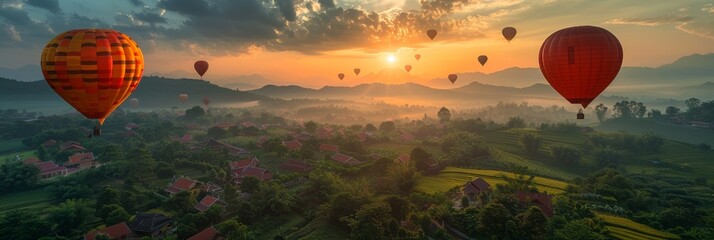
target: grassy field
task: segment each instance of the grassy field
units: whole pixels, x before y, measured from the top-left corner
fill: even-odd
[[[605,222],[606,227],[614,238],[621,239],[681,239],[677,235],[657,230],[648,226],[641,224],[625,218],[603,214],[595,214]]]
[[[418,143],[391,142],[386,143],[378,143],[366,144],[365,146],[368,151],[381,151],[392,152],[396,155],[407,154],[411,153],[412,150],[417,147],[420,147],[429,152],[435,154],[440,152],[439,146],[431,145],[426,145]]]
[[[655,121],[650,119],[633,119],[629,120],[625,120],[609,121],[601,124],[595,127],[596,131],[609,132],[615,132],[624,131],[636,134],[652,133],[669,139],[693,144],[706,143],[710,145],[714,145],[714,130],[710,130],[686,126],[669,124]]]
[[[0,196],[0,213],[2,213],[10,210],[19,209],[40,210],[50,205],[51,198],[50,193],[42,189],[35,189],[33,190],[13,193],[7,194]]]
[[[465,169],[461,168],[447,167],[437,175],[433,176],[424,176],[417,179],[415,189],[417,191],[426,193],[445,192],[454,187],[461,186],[467,182],[479,177],[483,178],[487,182],[493,186],[497,184],[504,184],[507,182],[502,178],[505,176],[513,178],[514,174],[512,173],[494,170]],[[559,180],[537,177],[534,180],[536,187],[541,191],[545,191],[552,194],[558,194],[563,193],[568,184]]]
[[[323,220],[319,219],[315,219],[297,231],[289,235],[286,239],[292,240],[296,240],[329,239],[346,239],[349,237],[349,233],[335,227],[329,226]]]

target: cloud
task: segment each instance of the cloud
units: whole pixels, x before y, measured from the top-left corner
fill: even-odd
[[[684,23],[692,21],[695,18],[689,16],[665,15],[667,16],[662,16],[647,18],[636,18],[632,17],[622,18],[613,19],[605,22],[605,24],[627,24],[645,26],[655,26],[664,24],[679,23]]]
[[[131,4],[135,6],[140,7],[144,5],[144,2],[141,0],[128,0]]]
[[[295,7],[295,3],[291,0],[275,0],[275,3],[287,21],[295,21],[297,16],[296,13]]]
[[[133,17],[140,21],[150,24],[168,23],[167,22],[167,21],[159,12],[151,11],[142,11],[144,12],[132,13]]]
[[[26,3],[29,5],[40,8],[45,9],[53,13],[60,13],[61,11],[58,0],[26,0]]]
[[[330,8],[334,8],[336,7],[335,2],[335,0],[318,0],[318,4],[319,3],[321,8],[327,9]]]
[[[708,21],[703,21],[687,22],[677,25],[675,28],[686,33],[714,40],[714,21],[710,20]]]

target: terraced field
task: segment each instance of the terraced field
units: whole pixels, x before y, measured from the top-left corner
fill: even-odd
[[[602,219],[605,223],[607,228],[610,232],[611,236],[618,239],[680,239],[680,237],[674,234],[657,230],[648,226],[641,224],[625,218],[598,213],[596,216]]]
[[[493,170],[467,169],[451,167],[447,167],[437,175],[433,176],[424,176],[417,179],[415,189],[417,191],[426,193],[445,192],[455,187],[464,185],[466,182],[474,179],[480,177],[493,186],[497,184],[504,184],[507,182],[503,179],[503,175],[514,179],[515,175],[513,173],[501,171]],[[534,180],[536,187],[541,191],[545,191],[552,194],[559,194],[564,192],[568,184],[559,180],[537,177]]]
[[[0,196],[0,213],[2,213],[10,210],[21,209],[38,210],[46,207],[50,205],[51,199],[50,193],[42,189],[37,189],[33,190],[27,191],[7,194]]]

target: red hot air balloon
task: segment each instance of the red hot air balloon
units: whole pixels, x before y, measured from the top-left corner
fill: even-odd
[[[133,98],[129,99],[131,107],[135,108],[138,107],[139,104],[139,100],[136,98]]]
[[[354,71],[354,73],[358,76],[361,71],[361,69],[357,68],[355,68]]]
[[[429,29],[427,32],[427,36],[432,40],[436,37],[437,33],[438,32],[434,29]]]
[[[179,100],[183,103],[185,103],[188,99],[189,98],[188,94],[182,93],[183,94],[179,94]]]
[[[420,54],[416,54],[415,57],[416,60],[419,61],[421,57],[421,55]]]
[[[518,31],[514,28],[512,27],[505,27],[504,29],[503,27],[502,33],[505,39],[509,42],[516,36],[517,32]]]
[[[127,99],[140,83],[144,68],[144,61],[142,51],[134,40],[123,33],[110,29],[78,29],[60,33],[50,41],[43,50],[40,61],[43,76],[51,88],[68,103],[89,119],[98,119],[98,124],[94,129],[93,135],[97,136],[101,134],[100,127],[108,116],[123,102]]]
[[[454,84],[458,77],[456,74],[451,74],[449,75],[448,76],[448,80],[453,84]]]
[[[203,76],[207,71],[209,66],[209,65],[206,61],[202,60],[201,60],[194,62],[194,68],[197,73],[201,76],[201,80]]]
[[[555,90],[571,103],[580,104],[585,108],[600,94],[606,89],[618,74],[623,60],[623,52],[621,44],[613,34],[603,28],[591,26],[578,26],[559,30],[548,37],[541,46],[539,56],[540,69],[546,79]]]
[[[485,65],[488,60],[488,57],[485,55],[480,55],[478,58],[479,63],[483,66]]]
[[[342,80],[344,79],[345,75],[346,74],[340,73],[339,72],[338,77],[341,81]]]
[[[412,66],[410,65],[405,65],[405,67],[404,67],[407,72],[410,72],[412,68]]]
[[[208,106],[210,102],[210,99],[207,97],[203,97],[202,101],[204,105]]]

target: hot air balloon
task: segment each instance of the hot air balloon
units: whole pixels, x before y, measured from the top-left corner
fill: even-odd
[[[207,97],[203,97],[202,101],[204,105],[208,106],[210,102],[210,99]]]
[[[415,57],[416,60],[419,61],[421,57],[421,55],[420,54],[416,54]]]
[[[182,93],[183,94],[179,94],[179,100],[183,103],[185,103],[188,99],[189,98],[188,94]]]
[[[559,30],[548,37],[540,48],[539,58],[540,70],[552,87],[561,95],[571,103],[581,105],[585,108],[601,93],[606,89],[618,74],[623,60],[623,52],[621,44],[613,34],[603,28],[592,26],[578,26]]]
[[[121,103],[125,101],[140,83],[144,68],[143,54],[135,41],[127,35],[112,29],[79,29],[64,32],[59,34],[46,45],[41,56],[41,68],[45,79],[51,88],[68,103],[89,119],[98,119],[98,124],[94,128],[93,135],[97,136],[101,134],[101,126],[105,120]]]
[[[355,74],[358,75],[359,75],[359,74],[361,71],[361,69],[357,68],[355,68],[354,71]]]
[[[338,76],[339,79],[342,80],[344,79],[345,75],[344,73],[339,73]]]
[[[410,72],[412,68],[412,66],[410,65],[405,65],[405,67],[404,67],[407,72]]]
[[[131,107],[132,107],[136,108],[139,104],[139,100],[136,98],[133,98],[129,99]]]
[[[449,75],[448,76],[448,80],[453,84],[454,84],[458,77],[456,74],[451,74]]]
[[[201,60],[194,62],[194,69],[200,76],[202,80],[202,77],[206,72],[208,69],[209,65],[206,61],[202,60]]]
[[[485,65],[488,60],[488,57],[485,55],[480,55],[478,58],[479,63],[483,66]]]
[[[503,27],[502,33],[505,39],[509,42],[516,36],[517,32],[518,31],[514,28],[512,27],[505,27],[504,29]]]
[[[437,33],[438,32],[434,29],[429,29],[427,32],[427,36],[432,40],[436,37]]]

